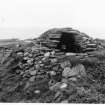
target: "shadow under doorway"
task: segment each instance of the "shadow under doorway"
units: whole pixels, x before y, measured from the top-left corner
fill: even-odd
[[[61,50],[62,51],[67,52],[80,53],[82,52],[81,46],[77,43],[75,36],[78,35],[76,33],[72,33],[62,32],[60,39],[60,41],[57,46],[57,48]]]

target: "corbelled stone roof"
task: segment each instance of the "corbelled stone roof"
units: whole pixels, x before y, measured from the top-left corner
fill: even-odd
[[[65,35],[68,37],[66,38],[70,38],[71,34],[73,36],[75,40],[75,44],[79,46],[80,46],[80,47],[84,53],[85,52],[88,51],[92,51],[97,50],[99,46],[98,47],[98,43],[95,42],[92,38],[87,35],[86,34],[74,29],[70,28],[55,28],[51,29],[43,33],[43,34],[38,38],[42,40],[41,41],[42,45],[44,45],[51,48],[57,48],[57,45],[60,43],[62,35],[66,34]],[[69,42],[69,44],[73,43],[71,42],[73,41]]]

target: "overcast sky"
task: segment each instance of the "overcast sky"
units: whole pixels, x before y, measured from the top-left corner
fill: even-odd
[[[0,39],[11,38],[17,38],[24,39],[38,36],[40,34],[48,29],[56,27],[72,27],[86,33],[93,37],[104,38],[105,40],[105,0],[0,0]]]

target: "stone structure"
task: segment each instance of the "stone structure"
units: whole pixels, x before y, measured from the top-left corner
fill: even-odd
[[[43,33],[39,38],[39,42],[43,45],[50,48],[58,49],[62,51],[69,52],[76,52],[74,53],[84,52],[93,51],[98,49],[98,43],[95,43],[97,42],[92,39],[92,38],[85,34],[77,30],[75,30],[71,28],[53,28],[55,29],[51,29]]]

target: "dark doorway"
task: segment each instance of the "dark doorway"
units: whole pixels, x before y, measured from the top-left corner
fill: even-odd
[[[79,52],[77,53],[81,52],[81,48],[76,42],[75,35],[77,34],[73,33],[69,33],[63,32],[62,33],[59,44],[58,44],[57,48],[61,50],[61,51],[70,52],[75,52],[73,53]]]

